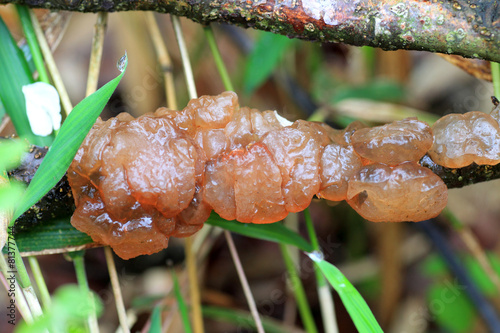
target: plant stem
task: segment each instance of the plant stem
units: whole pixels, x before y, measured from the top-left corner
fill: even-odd
[[[33,324],[33,316],[26,300],[23,293],[20,292],[21,289],[16,279],[14,282],[14,291],[16,292],[9,297],[14,300],[17,307],[23,318],[27,324]],[[2,282],[7,291],[10,292],[11,287],[7,282],[6,278],[10,276],[11,274],[4,256],[0,254],[0,267],[3,273]]]
[[[127,317],[122,295],[114,261],[112,252],[110,247],[107,245],[104,249],[106,260],[111,281],[112,288],[115,299],[120,325],[123,333],[130,333],[127,321]]]
[[[32,272],[33,276],[38,287],[39,292],[40,292],[44,310],[47,311],[51,308],[51,298],[41,270],[38,261],[36,257],[30,256],[28,259]]]
[[[316,265],[314,265],[315,274],[317,283],[317,290],[319,298],[323,324],[325,332],[331,333],[335,333],[339,332],[335,314],[335,309],[332,295],[328,284],[325,278]],[[306,220],[306,226],[311,244],[314,250],[312,251],[321,251],[309,209],[308,207],[304,212],[305,222]]]
[[[258,333],[263,333],[265,332],[262,325],[262,322],[258,313],[255,301],[252,294],[247,280],[238,254],[231,235],[229,231],[224,230],[224,234],[232,257],[234,263],[246,298],[253,318],[255,322]]]
[[[78,251],[70,254],[71,258],[72,258],[75,270],[78,283],[81,289],[90,299],[91,308],[89,314],[88,321],[89,329],[91,333],[98,333],[99,329],[96,314],[95,304],[94,299],[94,294],[90,291],[87,278],[84,261],[84,251]]]
[[[29,10],[34,30],[48,69],[50,73],[53,80],[54,85],[58,91],[60,96],[61,102],[67,116],[73,108],[65,87],[61,77],[54,60],[52,53],[36,16],[31,9]]]
[[[172,62],[158,26],[156,19],[153,12],[144,12],[144,16],[147,27],[154,46],[164,79],[165,85],[165,90],[168,108],[172,110],[177,110],[177,101],[175,91]]]
[[[204,332],[202,312],[201,309],[201,299],[200,294],[197,274],[196,257],[192,249],[192,245],[193,241],[191,236],[185,239],[186,263],[189,277],[190,295],[192,307],[193,327],[195,333],[200,333]]]
[[[88,75],[86,91],[86,96],[88,96],[97,90],[99,76],[101,63],[104,40],[107,24],[107,12],[99,12],[97,16],[92,43],[91,55],[90,59]]]
[[[494,90],[494,95],[498,98],[500,99],[500,63],[496,62],[491,62],[491,69],[492,79]]]
[[[308,333],[314,333],[318,332],[312,314],[310,307],[308,303],[304,288],[296,269],[294,265],[288,249],[286,245],[280,243],[280,248],[282,253],[289,277],[291,283],[291,287],[294,293],[301,318],[305,328]]]
[[[19,5],[15,5],[20,18],[22,27],[33,58],[34,63],[36,68],[38,72],[40,81],[47,83],[51,83],[49,77],[45,68],[44,62],[36,36],[34,31],[32,22],[30,17],[29,8]]]
[[[222,58],[215,39],[214,33],[212,27],[209,25],[203,28],[214,59],[215,63],[220,75],[224,85],[225,89],[229,91],[234,91],[234,88],[232,84],[224,62]]]
[[[190,63],[187,49],[182,32],[182,30],[179,18],[176,16],[172,15],[171,18],[176,38],[178,43],[181,56],[183,64],[183,68],[188,89],[190,100],[198,97],[196,90],[192,68]]]

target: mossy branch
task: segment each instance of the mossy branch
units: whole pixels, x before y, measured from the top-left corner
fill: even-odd
[[[79,1],[69,0],[0,0],[0,4],[13,3],[22,4],[33,7],[84,12],[108,12],[134,10],[145,10],[184,16],[202,24],[213,22],[224,22],[271,32],[297,38],[327,42],[340,42],[358,46],[367,45],[388,50],[407,49],[454,54],[500,62],[500,2],[492,0],[458,0],[430,1],[410,0],[402,1],[390,0],[374,1],[370,0],[350,1],[333,0],[329,1],[311,0],[263,0],[255,1],[233,0],[164,0],[160,1],[142,0],[83,0]]]

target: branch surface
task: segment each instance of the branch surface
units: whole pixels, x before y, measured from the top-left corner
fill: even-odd
[[[407,49],[454,54],[500,62],[500,3],[495,0],[408,0],[404,1],[390,0],[360,0],[356,1],[340,0],[256,0],[252,1],[240,0],[87,0],[0,0],[0,4],[13,3],[23,4],[31,7],[84,12],[146,10],[183,16],[202,24],[208,24],[212,22],[223,22],[273,32],[291,37],[324,42],[340,42],[358,46],[367,45],[388,50]]]

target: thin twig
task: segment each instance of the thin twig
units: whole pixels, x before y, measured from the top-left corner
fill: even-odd
[[[119,282],[114,261],[112,252],[109,246],[106,246],[104,249],[106,260],[111,281],[112,288],[114,296],[121,328],[123,333],[130,333],[130,330],[128,326],[126,312],[123,300]]]
[[[55,86],[59,93],[62,105],[65,112],[67,116],[73,108],[64,84],[62,80],[61,76],[57,67],[51,51],[41,27],[36,16],[30,8],[30,14],[34,29],[43,55],[47,66]]]
[[[172,62],[161,34],[155,17],[153,12],[144,12],[144,16],[155,50],[164,78],[167,104],[168,108],[173,110],[177,110],[177,103],[175,91]]]
[[[106,12],[99,12],[97,18],[96,23],[94,29],[94,33],[92,43],[91,55],[90,59],[88,75],[86,91],[86,96],[88,96],[97,90],[99,76],[102,56],[104,40],[105,33],[107,25],[107,16],[108,16]]]
[[[224,230],[224,234],[234,263],[241,283],[243,288],[244,293],[252,315],[254,319],[257,329],[258,333],[264,333],[262,322],[258,313],[255,301],[252,294],[242,266],[235,246],[231,235],[229,231]]]
[[[182,32],[180,21],[178,17],[172,15],[171,17],[174,30],[175,34],[179,47],[183,64],[183,68],[190,98],[193,99],[198,97],[196,90],[192,68],[190,63],[187,49]]]
[[[30,309],[26,300],[22,292],[17,292],[11,295],[11,299],[14,299],[17,308],[21,314],[23,318],[27,324],[32,324],[34,320]],[[6,277],[10,275],[8,275],[7,263],[4,256],[0,254],[0,267],[3,273],[2,279],[1,280],[8,293],[11,288],[7,283]],[[21,289],[19,285],[15,279],[14,286],[13,290],[20,291]]]

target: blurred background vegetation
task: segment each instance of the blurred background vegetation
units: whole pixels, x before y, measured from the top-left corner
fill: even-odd
[[[492,109],[490,97],[494,92],[491,83],[472,77],[435,54],[424,52],[400,51],[387,52],[367,47],[358,48],[336,43],[321,44],[290,39],[268,33],[222,25],[214,25],[215,37],[242,105],[265,110],[275,110],[290,120],[309,119],[324,121],[340,129],[356,119],[374,125],[414,116],[429,123],[446,114],[477,110],[487,112]],[[321,246],[327,260],[335,264],[360,291],[386,332],[484,332],[489,331],[465,292],[467,286],[457,280],[432,237],[415,223],[390,224],[366,222],[344,202],[336,204],[314,199],[310,209]],[[488,302],[500,313],[500,290],[493,280],[498,279],[500,244],[500,180],[449,191],[449,214],[438,217],[433,223],[454,258],[458,259]],[[163,78],[143,12],[110,13],[105,39],[99,87],[116,76],[116,62],[126,50],[130,59],[127,72],[101,117],[108,118],[124,111],[139,116],[166,104]],[[235,242],[260,313],[298,332],[303,331],[278,244],[235,235]],[[150,316],[154,303],[167,295],[166,305],[174,307],[172,268],[182,277],[184,259],[183,240],[172,238],[168,249],[157,254],[124,261],[116,258],[125,304],[135,322],[132,331],[141,331]],[[38,18],[54,29],[49,32],[56,61],[71,99],[74,105],[84,98],[96,14],[63,13],[57,17],[37,9]],[[224,239],[221,234],[212,234],[199,264],[202,304],[241,311],[248,317],[246,302]],[[224,88],[201,26],[185,19],[181,20],[199,95],[221,93]],[[90,286],[103,299],[104,311],[99,321],[102,332],[114,332],[118,324],[103,252],[100,248],[86,251],[87,274]],[[182,64],[169,16],[155,14],[171,57],[178,107],[183,108],[189,100],[182,68]],[[65,284],[77,282],[73,265],[63,254],[38,257],[50,292]],[[302,253],[296,252],[295,256],[318,327],[321,332],[320,311],[311,262]],[[248,330],[238,323],[238,318],[231,312],[231,320],[221,320],[221,313],[205,315],[206,332],[239,332]],[[0,13],[16,40],[26,48],[14,6],[0,7]],[[340,333],[357,331],[338,297],[334,294],[335,308]],[[496,276],[486,273],[471,250],[470,236],[486,252]],[[286,223],[304,233],[303,213],[288,216]],[[173,315],[169,332],[183,331],[180,319]],[[0,332],[9,332],[12,328],[2,318]],[[5,293],[0,293],[0,307],[4,308],[8,301]],[[12,126],[6,126],[0,135],[12,135]],[[459,224],[450,224],[450,216],[458,218]]]

